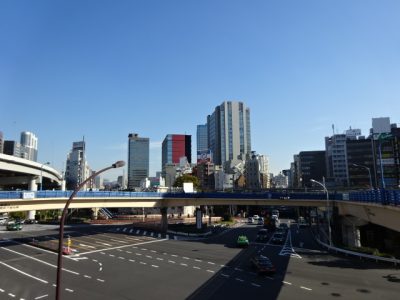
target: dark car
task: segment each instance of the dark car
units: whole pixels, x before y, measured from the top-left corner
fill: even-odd
[[[280,232],[276,232],[271,239],[271,242],[275,244],[283,244],[285,240],[285,236],[284,234]]]
[[[269,258],[265,256],[261,255],[257,255],[253,257],[252,257],[251,261],[252,265],[256,268],[258,273],[261,274],[268,274],[275,273],[276,271],[276,269]]]
[[[22,230],[22,224],[19,222],[12,221],[7,224],[7,230],[12,231],[18,231]]]
[[[256,240],[259,241],[263,241],[267,240],[268,236],[268,230],[266,229],[262,229],[258,231]]]

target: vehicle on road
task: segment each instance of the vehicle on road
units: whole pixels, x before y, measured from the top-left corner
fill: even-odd
[[[237,246],[240,247],[245,247],[249,246],[249,241],[247,236],[245,235],[239,235],[237,239]]]
[[[251,217],[249,217],[247,221],[248,224],[253,224],[254,223],[254,219]]]
[[[263,225],[264,223],[264,218],[263,217],[259,217],[257,223],[257,225]]]
[[[18,231],[22,230],[22,224],[19,222],[12,221],[7,224],[7,230],[12,231]]]
[[[0,218],[0,225],[4,225],[7,224],[8,220],[8,218]]]
[[[283,244],[285,240],[285,236],[284,234],[280,232],[276,232],[276,234],[275,232],[271,239],[271,242],[275,244]]]
[[[39,222],[37,220],[33,219],[26,219],[24,223],[25,224],[36,224]]]
[[[273,210],[272,210],[271,214],[274,215],[276,215],[279,219],[279,210],[275,209]]]
[[[261,274],[268,274],[275,273],[276,271],[276,269],[269,258],[265,256],[261,255],[257,255],[253,257],[252,256],[251,261],[252,265],[256,268],[258,273]]]
[[[278,228],[281,229],[286,232],[289,230],[289,227],[287,223],[280,223]]]
[[[298,220],[298,226],[300,227],[304,227],[308,226],[308,225],[304,217],[299,217]]]
[[[266,229],[262,229],[258,231],[256,240],[259,241],[266,241],[268,238],[268,230]]]

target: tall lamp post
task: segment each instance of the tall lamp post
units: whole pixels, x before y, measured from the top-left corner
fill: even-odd
[[[46,165],[50,165],[50,162],[45,162],[47,163],[43,163],[40,168],[40,191],[42,191],[43,181],[43,166]]]
[[[110,169],[115,168],[123,167],[126,163],[123,161],[117,161],[117,162],[108,167],[105,168],[93,174],[84,181],[78,185],[72,193],[65,205],[62,214],[60,222],[59,234],[58,255],[57,273],[56,290],[56,300],[61,300],[60,290],[61,292],[62,259],[63,249],[64,225],[69,205],[75,196],[82,187],[88,182],[100,174]]]
[[[331,230],[330,217],[329,212],[330,214],[329,203],[329,193],[325,185],[325,184],[322,183],[313,179],[310,180],[310,181],[319,185],[323,188],[326,193],[326,199],[327,213],[328,231],[329,241],[329,245],[332,246],[332,235]]]
[[[373,186],[372,181],[371,172],[369,167],[362,165],[354,164],[353,162],[352,166],[363,168],[367,169],[369,175],[369,179],[370,185],[371,190],[373,190]]]

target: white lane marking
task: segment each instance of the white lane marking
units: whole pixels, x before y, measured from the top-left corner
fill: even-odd
[[[115,255],[111,254],[108,255],[111,257],[115,257]]]
[[[71,293],[75,292],[74,291],[74,290],[67,288],[65,288],[65,290]]]
[[[210,270],[206,270],[208,271],[206,272],[215,273],[215,271]]]
[[[212,262],[208,262],[208,264],[214,265],[216,264]]]
[[[170,260],[167,261],[170,263],[176,264],[175,263],[177,262]]]
[[[99,260],[93,259],[92,260],[92,261],[97,263],[98,261]]]
[[[195,261],[200,262],[201,262],[203,261],[199,259],[195,259]]]
[[[148,264],[144,262],[140,262],[140,264],[145,265],[146,265]]]
[[[123,257],[118,257],[119,259],[124,260],[126,259]]]
[[[100,252],[100,254],[105,255],[105,252]]]
[[[102,266],[102,263],[99,263],[99,266]]]
[[[126,251],[127,254],[132,254],[132,252],[130,251]]]
[[[135,260],[129,259],[130,262],[135,262]]]
[[[121,243],[127,244],[128,242],[123,241],[119,240],[111,239],[109,240]]]
[[[39,296],[33,299],[37,300],[40,299],[41,299],[49,296],[48,295],[48,294],[40,296]]]
[[[235,278],[235,280],[240,282],[244,282],[245,281],[239,278]]]
[[[244,271],[242,269],[238,268],[234,268],[234,270],[239,271]]]
[[[1,249],[20,255],[41,263],[52,267],[55,268],[57,268],[57,266],[44,261],[38,259],[27,255],[7,248],[0,248]],[[75,275],[80,275],[79,273],[63,268],[62,270]]]
[[[284,281],[282,281],[283,283],[288,285],[292,285],[292,283]]]
[[[101,282],[105,282],[105,280],[97,278],[97,281]]]
[[[91,279],[92,277],[88,275],[84,275],[85,278]]]
[[[34,279],[43,283],[48,284],[48,282],[47,281],[42,279],[29,274],[13,267],[5,263],[0,261],[0,265],[1,264],[13,270],[26,276]]]
[[[146,251],[148,250],[145,248],[141,248],[141,250]]]
[[[200,270],[202,268],[195,266],[192,267],[195,269],[199,269]]]
[[[181,257],[184,259],[189,260],[189,258],[187,257]]]
[[[221,276],[228,278],[231,276],[226,274],[221,273]]]
[[[259,285],[254,283],[250,283],[254,286],[257,287],[262,287]]]
[[[310,291],[313,289],[305,287],[304,286],[300,286],[301,289],[304,289]]]
[[[138,256],[142,256],[142,254],[140,253],[134,253]]]
[[[95,247],[88,245],[80,243],[79,245],[83,247],[94,249],[95,249]]]
[[[152,256],[146,255],[146,257],[152,259]]]
[[[186,267],[189,265],[182,263],[179,264]]]
[[[153,253],[156,253],[158,251],[153,250],[149,250]]]
[[[177,257],[177,255],[173,254],[170,255],[173,257]]]
[[[159,266],[155,265],[150,265],[155,268],[159,268]]]
[[[119,252],[123,252],[123,250],[119,249],[116,250]]]
[[[137,249],[139,247],[134,246],[131,248]]]
[[[155,240],[153,240],[140,243],[135,244],[125,245],[108,248],[96,250],[86,252],[79,254],[81,255],[94,253],[107,251],[114,250],[122,248],[130,247],[135,248],[134,245],[140,245],[153,243],[166,241],[166,239],[157,240],[159,239]]]
[[[99,269],[100,273],[101,272],[103,268],[101,266]]]
[[[162,258],[157,258],[157,260],[161,261],[165,260]]]
[[[0,292],[4,293],[5,291],[6,290],[0,289]]]
[[[15,298],[15,295],[11,293],[8,293],[9,296],[13,298]]]

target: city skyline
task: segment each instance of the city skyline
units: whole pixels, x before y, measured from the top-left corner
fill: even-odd
[[[104,2],[97,3],[95,11],[86,1],[63,3],[19,1],[19,3],[0,3],[0,26],[0,38],[4,42],[0,52],[0,99],[3,113],[0,128],[6,140],[17,140],[22,131],[32,131],[39,139],[38,162],[51,162],[54,168],[65,171],[65,162],[71,143],[85,136],[88,163],[94,170],[120,159],[127,161],[126,135],[133,131],[150,138],[150,175],[154,175],[161,165],[161,143],[166,134],[174,132],[196,136],[196,125],[205,123],[205,117],[218,105],[227,100],[243,101],[251,110],[252,150],[269,156],[271,172],[275,174],[289,167],[294,155],[302,151],[324,149],[324,137],[332,135],[332,123],[339,134],[350,127],[362,129],[362,135],[368,135],[372,117],[390,117],[393,124],[400,121],[393,111],[398,106],[400,73],[398,54],[399,3],[390,1],[382,3],[337,1],[334,5],[312,0],[306,5],[292,1],[288,4],[259,1],[248,4],[234,1],[170,3],[133,3],[123,0],[117,5]],[[105,178],[117,178],[123,170],[106,173]],[[192,159],[197,146],[193,137]]]

